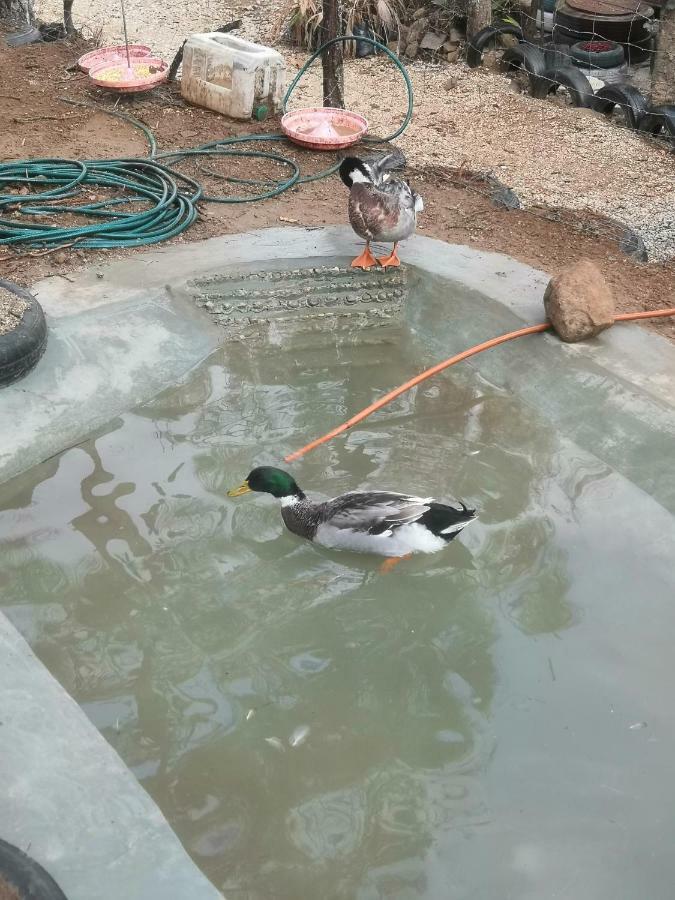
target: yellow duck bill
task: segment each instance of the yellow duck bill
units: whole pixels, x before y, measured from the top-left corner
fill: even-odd
[[[232,497],[237,497],[252,491],[246,480],[243,484],[236,488],[227,491],[227,496]]]

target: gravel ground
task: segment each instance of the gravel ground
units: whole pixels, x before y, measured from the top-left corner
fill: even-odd
[[[237,34],[261,42],[271,36],[273,25],[279,17],[284,3],[271,0],[231,0],[227,4],[216,0],[201,0],[197,3],[168,3],[163,0],[127,0],[125,6],[129,41],[148,44],[164,58],[171,60],[185,38],[192,33],[207,32],[234,20],[242,19],[242,26]],[[100,37],[104,44],[123,42],[123,28],[120,1],[115,0],[111,3],[100,0],[74,0],[73,15],[75,25],[86,38]],[[46,21],[62,20],[62,0],[36,0],[37,16]]]
[[[538,100],[514,91],[514,85],[506,76],[481,69],[470,70],[463,64],[431,66],[416,62],[408,67],[415,93],[415,120],[397,143],[404,149],[412,167],[463,166],[472,171],[489,172],[516,192],[525,207],[542,206],[602,214],[635,230],[644,239],[651,260],[662,260],[675,256],[675,155],[666,147],[647,140],[589,110],[574,109],[554,100]],[[391,132],[392,110],[404,109],[405,96],[402,84],[390,65],[375,59],[349,63],[346,78],[346,97],[359,97],[358,109],[369,119],[373,133]],[[299,92],[292,105],[316,103],[320,95],[319,72],[314,73]]]
[[[522,94],[506,76],[485,69],[469,70],[463,63],[438,65],[416,62],[408,66],[415,93],[415,119],[398,143],[406,151],[412,168],[465,166],[468,170],[491,173],[517,193],[524,206],[556,208],[602,214],[633,229],[643,238],[651,260],[664,260],[675,256],[675,153],[605,120],[598,113],[566,107],[559,99],[537,100]],[[283,2],[231,0],[227,7],[208,0],[193,5],[171,6],[156,0],[143,0],[129,7],[127,15],[130,39],[147,42],[169,59],[187,34],[242,17],[241,35],[263,42],[275,35]],[[347,63],[346,94],[349,105],[368,116],[373,133],[388,133],[406,103],[401,77],[388,62],[372,58]],[[101,31],[105,43],[121,40],[121,13],[102,0],[75,4],[75,23],[90,32]],[[314,104],[320,99],[320,67],[306,78],[292,105]],[[39,13],[46,19],[60,17],[61,0],[44,0]],[[307,56],[282,47],[290,72],[296,71]]]
[[[0,335],[5,334],[13,330],[18,326],[25,311],[29,305],[27,301],[0,287]]]

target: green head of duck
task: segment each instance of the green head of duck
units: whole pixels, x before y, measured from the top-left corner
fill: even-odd
[[[268,493],[279,499],[292,496],[302,498],[304,495],[291,475],[284,471],[274,467],[263,466],[253,469],[240,487],[227,491],[229,497],[235,497],[252,491],[257,492]]]

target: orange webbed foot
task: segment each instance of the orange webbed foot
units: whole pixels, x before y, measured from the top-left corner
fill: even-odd
[[[401,265],[401,262],[397,254],[396,244],[388,256],[379,257],[377,261],[381,267],[385,268],[390,267],[397,267]]]
[[[391,557],[385,560],[381,565],[378,572],[382,575],[390,573],[400,562],[411,558],[413,554],[407,554],[400,557]]]
[[[377,260],[373,255],[370,250],[369,244],[367,244],[363,252],[351,262],[351,267],[365,269],[369,269],[377,265]]]

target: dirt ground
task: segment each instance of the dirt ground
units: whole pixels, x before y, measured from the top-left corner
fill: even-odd
[[[552,274],[581,256],[594,260],[612,284],[620,311],[652,309],[675,305],[675,262],[636,264],[619,251],[617,225],[582,210],[561,210],[531,204],[527,209],[508,210],[494,206],[484,185],[471,176],[466,166],[459,170],[436,161],[412,166],[408,178],[425,198],[425,209],[419,224],[419,232],[451,242],[504,253]],[[67,105],[61,98],[112,108],[114,99],[92,87],[81,73],[66,71],[86,48],[80,43],[58,42],[11,50],[0,47],[0,112],[7,126],[0,135],[0,158],[11,159],[42,157],[109,158],[147,154],[145,139],[137,129],[96,109]],[[177,241],[195,241],[211,236],[282,224],[310,226],[346,222],[346,192],[335,176],[291,189],[276,199],[241,205],[204,204],[197,222]],[[163,150],[197,145],[244,132],[277,132],[279,122],[249,123],[233,122],[209,111],[185,105],[176,86],[166,86],[148,95],[125,98],[116,105],[149,125]],[[138,251],[89,251],[70,247],[53,252],[37,251],[20,254],[0,246],[0,275],[26,285],[46,276],[68,275],[78,268]],[[284,145],[283,153],[296,159],[304,175],[321,170],[332,162],[332,158]],[[246,161],[237,162],[237,175],[280,177],[272,165]],[[197,175],[211,193],[231,191],[232,187],[202,172]],[[651,326],[675,341],[675,322],[664,320]],[[229,170],[223,161],[209,164],[222,175]]]

